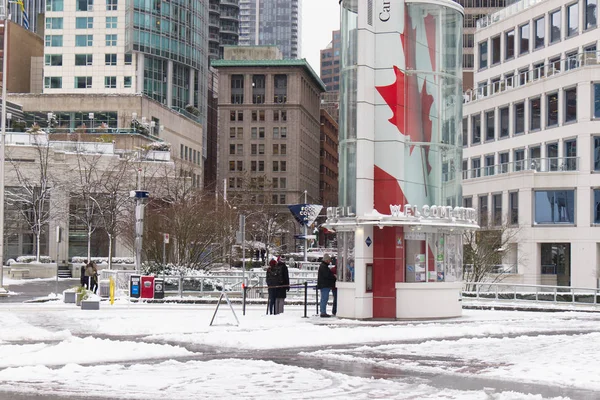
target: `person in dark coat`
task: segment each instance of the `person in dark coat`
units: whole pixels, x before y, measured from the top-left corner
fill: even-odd
[[[289,283],[290,285],[289,276],[289,272],[287,266],[283,260],[283,259],[279,258],[277,265],[281,271],[281,277],[279,286],[280,286],[277,290],[276,301],[276,305],[277,313],[283,313],[284,309],[284,305],[285,299],[289,290]]]
[[[85,272],[86,272],[87,260],[84,260],[80,270],[80,282],[81,286],[87,288],[85,289],[89,289],[88,282]]]
[[[330,291],[335,288],[336,281],[336,277],[329,267],[330,262],[331,258],[329,254],[325,254],[321,263],[318,270],[317,289],[319,289],[321,298],[320,299],[320,316],[326,318],[324,317],[329,317],[332,315],[327,314],[326,310],[329,297]],[[337,310],[333,310],[334,315]]]
[[[268,288],[268,314],[277,314],[276,302],[277,294],[277,290],[276,286],[278,286],[281,279],[281,270],[274,258],[269,262],[269,266],[266,273],[266,281]]]

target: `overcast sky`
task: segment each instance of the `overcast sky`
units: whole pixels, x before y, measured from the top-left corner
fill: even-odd
[[[340,29],[340,19],[339,4],[338,0],[301,0],[302,4],[302,58],[306,58],[309,63],[316,73],[320,74],[320,65],[319,61],[320,55],[320,50],[325,48],[331,40],[332,31]]]

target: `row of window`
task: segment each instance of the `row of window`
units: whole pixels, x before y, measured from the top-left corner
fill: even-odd
[[[287,139],[287,127],[273,127],[272,129],[273,139]],[[243,140],[244,138],[244,131],[243,127],[230,127],[230,139]],[[265,127],[251,127],[251,139],[265,139]]]
[[[272,120],[275,122],[287,122],[287,110],[272,110]],[[251,110],[251,122],[264,122],[265,120],[266,110]],[[244,110],[230,110],[230,121],[235,122],[235,121],[239,122],[244,121]]]
[[[501,51],[504,50],[503,59],[507,61],[512,59],[517,55],[523,55],[535,50],[560,41],[563,37],[568,38],[575,36],[580,32],[580,24],[583,23],[583,32],[597,27],[597,0],[581,0],[583,4],[583,14],[581,19],[579,1],[572,3],[543,15],[517,27],[518,37],[517,39],[514,27],[500,35],[493,37],[478,44],[479,58],[479,69],[484,69],[491,65],[500,64],[502,57]]]
[[[75,11],[94,11],[94,0],[76,0],[76,7]],[[64,11],[64,0],[46,0],[46,11]],[[116,11],[118,6],[118,0],[105,0],[105,6],[107,11]],[[101,0],[100,3],[104,3]]]
[[[229,155],[244,155],[244,144],[229,144]],[[272,155],[287,155],[287,144],[272,144]],[[251,144],[251,155],[265,155],[265,144]]]
[[[243,172],[244,170],[243,161],[239,160],[235,161],[236,160],[229,160],[229,172]],[[272,161],[272,172],[287,172],[287,161],[281,161]],[[251,170],[251,172],[258,172],[258,170]],[[258,167],[259,166],[258,161],[255,165]],[[251,161],[251,167],[253,165]],[[264,163],[263,166],[264,169]]]
[[[572,225],[576,223],[575,217],[576,207],[576,194],[574,189],[560,189],[556,190],[533,190],[533,225]],[[503,224],[503,214],[502,193],[478,195],[479,226],[498,226]],[[508,192],[508,224],[515,225],[519,224],[519,217],[518,192]],[[592,201],[591,224],[600,224],[600,189],[592,189]],[[462,204],[466,207],[473,207],[473,197],[465,197]]]
[[[92,76],[74,77],[74,88],[81,89],[92,88]],[[49,77],[44,77],[44,87],[51,89],[61,89],[63,85],[62,84],[62,77],[57,77],[51,76]],[[108,89],[112,89],[117,88],[117,76],[105,76],[104,79],[104,87]],[[132,76],[124,76],[123,79],[123,88],[132,88]]]
[[[274,189],[287,189],[287,177],[272,177],[271,180],[271,187]],[[230,189],[243,189],[243,183],[244,179],[240,177],[229,177],[228,180],[228,185]],[[252,178],[251,183],[253,187],[257,187],[261,185],[264,187],[264,178],[258,178],[261,180],[257,180],[257,178]]]
[[[497,153],[492,153],[483,156],[484,165],[482,165],[482,156],[471,157],[471,170],[466,159],[462,161],[463,179],[476,178],[483,176],[490,176],[498,174],[528,170],[532,170],[548,172],[565,171],[576,171],[579,169],[577,156],[577,139],[566,139],[561,142],[563,151],[562,157],[559,157],[559,142],[545,143],[545,157],[541,158],[542,152],[542,147],[538,144],[512,150],[512,161],[510,158],[511,151],[504,151]],[[600,168],[600,137],[594,137],[594,162],[596,167]]]
[[[487,142],[516,135],[537,131],[559,126],[559,103],[562,102],[562,124],[577,122],[577,87],[571,87],[562,90],[562,96],[556,91],[517,102],[470,116],[470,120],[463,117],[463,146],[469,146],[469,121],[470,123],[470,145],[478,145],[483,141]],[[598,99],[594,99],[594,113],[598,112],[600,118],[600,84],[593,84],[594,95],[598,94]],[[528,117],[526,122],[525,114],[528,106]],[[542,117],[542,106],[544,106],[544,117]]]
[[[180,144],[180,158],[186,161],[192,162],[194,164],[198,165],[202,165],[202,155],[201,151],[198,151],[182,144]]]
[[[94,45],[93,35],[75,35],[75,47],[93,47]],[[45,35],[45,47],[63,47],[63,35]],[[117,46],[117,34],[105,34],[105,46],[110,47]]]
[[[265,104],[267,79],[266,75],[262,74],[256,74],[251,76],[252,82],[252,104]],[[230,80],[231,96],[231,104],[244,104],[244,84],[245,76],[243,75],[237,74],[231,76]],[[277,74],[273,76],[274,103],[287,103],[287,75],[283,74]]]
[[[92,66],[94,58],[92,54],[74,54],[74,66]],[[45,66],[63,66],[63,54],[45,54]],[[118,54],[114,53],[109,53],[105,55],[104,65],[109,66],[114,66],[118,65]],[[124,65],[132,65],[132,54],[124,54]]]
[[[90,29],[94,28],[94,17],[76,17],[75,29]],[[45,22],[46,29],[64,29],[63,17],[46,17]],[[105,19],[105,29],[116,29],[117,25],[118,17],[116,16],[106,16]]]

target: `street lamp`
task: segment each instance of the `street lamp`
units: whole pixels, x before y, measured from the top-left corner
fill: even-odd
[[[2,74],[2,103],[1,122],[0,126],[1,132],[0,169],[0,297],[4,297],[9,294],[3,287],[3,272],[4,254],[4,199],[5,195],[4,191],[5,187],[4,177],[5,173],[5,156],[6,134],[6,103],[7,91],[6,86],[7,58],[8,54],[7,50],[8,36],[8,0],[2,3],[2,15],[4,22],[3,51]]]

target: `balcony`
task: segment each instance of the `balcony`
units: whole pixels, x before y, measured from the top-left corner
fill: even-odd
[[[239,0],[221,0],[221,5],[233,6],[239,9]]]
[[[556,157],[554,158],[535,158],[488,166],[473,169],[463,170],[462,174],[463,180],[467,180],[477,178],[494,176],[513,173],[517,173],[525,171],[530,171],[544,173],[550,173],[573,172],[579,171],[579,157]]]
[[[465,91],[463,95],[463,102],[464,104],[479,100],[522,87],[529,85],[535,82],[541,81],[560,74],[565,74],[580,68],[596,66],[600,65],[600,52],[593,51],[575,54],[571,56],[556,60],[527,71],[499,80]]]

